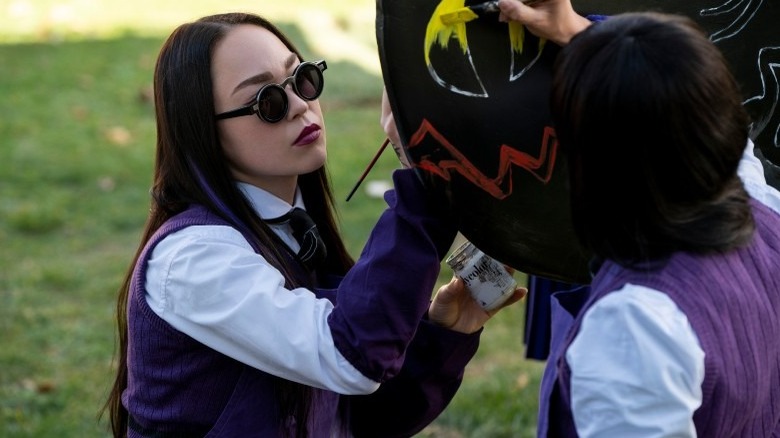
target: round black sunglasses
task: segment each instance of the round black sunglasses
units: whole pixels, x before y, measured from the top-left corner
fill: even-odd
[[[255,96],[255,101],[245,106],[215,115],[218,120],[248,115],[255,114],[262,120],[269,123],[277,123],[287,115],[289,104],[285,88],[289,84],[291,84],[293,92],[302,99],[309,101],[317,99],[323,90],[324,84],[323,71],[327,69],[327,63],[323,60],[309,62],[303,62],[296,67],[293,74],[278,84],[272,83],[262,86]]]

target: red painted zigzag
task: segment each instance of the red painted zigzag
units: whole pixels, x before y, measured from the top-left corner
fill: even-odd
[[[496,178],[490,178],[483,173],[427,120],[423,119],[418,129],[411,137],[408,148],[413,148],[421,144],[426,137],[430,136],[450,153],[453,159],[440,160],[437,164],[424,156],[415,166],[432,173],[447,181],[451,181],[451,172],[455,171],[497,199],[504,199],[512,193],[512,164],[524,169],[546,185],[549,181],[553,172],[558,146],[558,142],[553,129],[545,126],[539,157],[534,157],[505,144],[501,144],[498,171]],[[507,188],[501,187],[507,180]]]

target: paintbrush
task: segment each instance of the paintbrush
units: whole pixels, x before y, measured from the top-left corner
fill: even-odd
[[[475,5],[463,7],[451,12],[442,14],[440,16],[441,22],[446,25],[453,25],[468,22],[478,18],[487,13],[499,12],[500,11],[497,0],[482,3]],[[525,5],[530,5],[541,0],[521,0]]]
[[[386,138],[383,143],[370,162],[360,177],[357,182],[348,195],[345,202],[349,202],[349,201],[360,185],[364,180],[377,161],[380,156],[390,142],[389,138]]]

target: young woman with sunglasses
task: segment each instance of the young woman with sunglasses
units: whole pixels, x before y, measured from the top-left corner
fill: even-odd
[[[288,39],[272,24],[253,14],[223,14],[179,26],[162,46],[155,71],[155,100],[158,134],[151,209],[138,252],[120,291],[118,303],[120,354],[115,384],[107,404],[115,436],[303,437],[356,436],[411,436],[440,414],[459,386],[465,366],[477,349],[481,327],[494,314],[483,312],[458,280],[444,286],[430,302],[442,259],[456,235],[456,226],[440,203],[428,197],[411,169],[401,169],[394,174],[395,189],[386,194],[387,205],[356,264],[347,253],[334,221],[333,199],[325,169],[326,136],[319,102],[327,64],[323,61],[306,62]],[[313,220],[300,242],[296,240],[295,219],[283,219],[294,206],[306,211]],[[320,234],[321,245],[302,249]],[[511,302],[522,297],[519,289]]]
[[[580,241],[596,255],[590,295],[556,294],[553,318],[554,342],[542,384],[538,435],[560,437],[767,437],[780,435],[780,232],[780,193],[767,184],[748,135],[749,121],[739,87],[723,55],[696,23],[683,16],[648,13],[621,14],[592,25],[575,13],[569,0],[551,0],[529,7],[516,0],[500,0],[501,18],[520,21],[541,36],[564,45],[554,66],[551,99],[553,122],[561,145],[568,158],[574,228]]]

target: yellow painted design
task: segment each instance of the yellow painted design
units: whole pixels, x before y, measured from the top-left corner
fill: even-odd
[[[525,32],[523,25],[514,21],[508,23],[510,42],[512,50],[518,53],[523,53],[523,46],[524,42]]]
[[[508,23],[510,42],[512,50],[516,52],[521,54],[523,53],[525,36],[525,28],[522,24],[513,21]],[[546,40],[540,37],[538,47],[538,52],[541,53],[544,47]]]
[[[539,41],[538,48],[538,52],[541,54],[547,40],[543,38],[540,38]]]
[[[436,8],[431,17],[426,28],[425,43],[425,59],[426,65],[431,66],[430,53],[432,46],[437,43],[441,48],[447,48],[450,38],[455,38],[458,42],[464,54],[468,51],[468,45],[466,35],[466,25],[462,22],[451,25],[446,25],[442,23],[441,16],[444,14],[449,14],[465,7],[465,0],[442,0]]]
[[[514,51],[518,53],[523,53],[523,46],[525,43],[525,27],[521,24],[515,21],[509,21],[509,43]],[[544,43],[548,41],[543,38],[539,38],[539,45],[538,49],[539,53],[542,53],[542,49],[544,49]]]
[[[447,25],[451,25],[456,24],[462,22],[467,22],[478,18],[479,16],[474,12],[470,8],[466,7],[447,14],[443,14],[440,18],[443,24]]]

